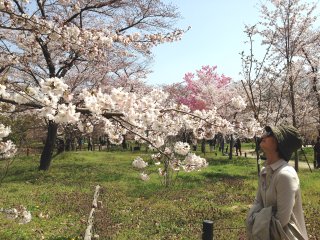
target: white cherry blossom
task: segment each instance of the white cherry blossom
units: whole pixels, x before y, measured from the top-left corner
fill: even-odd
[[[140,169],[142,169],[148,166],[148,163],[144,161],[141,157],[138,157],[134,159],[133,164],[132,162],[133,167]]]
[[[188,143],[184,142],[176,142],[174,146],[174,151],[177,153],[181,155],[187,155],[189,153],[190,149],[190,145]]]
[[[148,175],[144,173],[140,173],[140,176],[141,180],[146,181],[150,180],[150,177]]]

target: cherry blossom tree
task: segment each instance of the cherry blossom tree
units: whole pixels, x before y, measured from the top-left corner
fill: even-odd
[[[310,65],[311,54],[309,50],[315,45],[319,45],[319,35],[315,28],[316,18],[314,13],[316,8],[316,3],[310,3],[300,0],[282,0],[280,1],[268,1],[260,6],[261,15],[261,19],[259,23],[250,27],[246,27],[246,32],[248,35],[250,47],[250,52],[247,56],[242,52],[242,59],[244,64],[243,79],[242,83],[255,118],[262,123],[277,124],[283,122],[288,122],[299,128],[304,128],[304,125],[313,125],[310,120],[315,112],[310,96],[310,92],[312,84],[310,76],[315,74],[308,74],[306,70]],[[266,46],[266,52],[262,59],[259,61],[254,57],[252,45],[252,39],[254,35],[260,36],[262,45]],[[298,161],[296,157],[295,166],[298,171]],[[316,67],[315,62],[312,62],[311,66]]]
[[[39,1],[35,2],[0,0],[0,38],[1,59],[0,102],[12,106],[18,106],[30,114],[35,114],[48,122],[48,133],[40,161],[39,170],[47,170],[50,166],[54,144],[59,126],[63,124],[74,124],[80,131],[91,132],[94,124],[102,124],[111,144],[121,144],[126,133],[133,133],[137,141],[147,143],[170,161],[171,157],[165,151],[165,143],[170,137],[178,134],[181,128],[192,129],[199,139],[209,136],[216,132],[228,133],[234,131],[234,124],[221,116],[216,108],[211,108],[192,111],[188,106],[174,102],[169,98],[167,93],[158,89],[147,89],[137,92],[137,80],[141,80],[146,72],[144,61],[150,57],[151,48],[163,42],[179,40],[184,31],[171,29],[171,21],[178,17],[175,7],[157,0],[146,0],[124,1],[120,0],[100,1]],[[258,124],[245,122],[241,129],[248,137],[253,136],[254,132],[260,129]],[[120,84],[115,87],[103,86],[112,83]],[[240,101],[230,101],[239,105]]]
[[[299,60],[303,46],[309,45],[310,37],[310,30],[315,21],[314,12],[316,5],[314,4],[308,4],[300,0],[286,0],[282,1],[272,1],[273,5],[273,8],[266,5],[261,5],[261,11],[263,15],[262,26],[264,27],[261,31],[264,43],[269,43],[272,41],[271,47],[272,57],[278,61],[278,66],[284,68],[284,77],[289,89],[289,98],[292,114],[292,124],[297,127],[296,112],[295,86],[297,83],[300,70],[298,67],[297,68]]]
[[[178,40],[184,31],[172,29],[172,23],[179,16],[175,7],[157,0],[147,0],[125,1],[120,0],[96,1],[23,1],[0,0],[0,67],[1,80],[0,91],[0,101],[12,105],[24,106],[29,109],[42,109],[43,116],[48,122],[48,132],[46,142],[41,157],[39,169],[44,170],[49,168],[58,126],[64,119],[59,118],[59,111],[68,111],[70,116],[79,110],[75,107],[82,104],[77,96],[84,89],[96,91],[103,82],[114,78],[120,72],[125,73],[125,78],[134,80],[146,74],[142,59],[150,58],[151,48],[163,42]],[[73,121],[78,119],[80,115],[74,115]],[[142,64],[137,64],[139,60]]]
[[[320,85],[318,68],[319,68],[320,61],[319,51],[315,50],[319,48],[319,43],[318,45],[317,41],[312,41],[311,44],[306,47],[302,49],[303,56],[304,56],[307,63],[307,67],[308,71],[307,76],[311,81],[310,85],[311,89],[309,98],[312,103],[311,108],[311,112],[313,112],[312,116],[312,121],[316,123],[316,124],[318,128],[318,136],[320,136]],[[314,126],[315,124],[312,124],[308,123],[310,124],[305,124],[305,126]],[[319,37],[319,34],[315,34],[313,33],[315,37]],[[316,138],[316,135],[312,137]],[[313,130],[310,132],[314,132]]]
[[[247,107],[243,97],[239,93],[235,84],[231,80],[231,78],[217,72],[217,66],[204,66],[200,69],[195,71],[195,73],[186,73],[183,79],[184,81],[178,85],[176,84],[166,88],[171,94],[173,99],[180,104],[185,104],[192,110],[205,110],[214,109],[221,116],[234,124],[238,122],[237,115]],[[201,130],[194,129],[193,133],[196,137]],[[202,139],[211,139],[215,136],[211,134]],[[230,157],[232,157],[232,148],[230,148]],[[241,130],[235,130],[240,133]]]
[[[270,44],[267,48],[262,59],[257,59],[254,53],[255,49],[255,41],[254,37],[258,34],[257,25],[250,26],[245,24],[245,32],[248,38],[246,42],[249,46],[248,54],[244,51],[240,52],[242,63],[242,72],[239,73],[242,75],[241,83],[245,93],[247,100],[249,104],[249,108],[253,114],[253,117],[258,121],[263,121],[268,122],[264,114],[261,118],[261,113],[265,108],[262,107],[262,104],[269,103],[268,99],[264,99],[264,101],[262,101],[263,92],[271,86],[270,84],[262,84],[266,82],[264,80],[268,72],[265,65],[268,59]]]
[[[291,109],[291,121],[293,125],[297,125],[297,118],[299,114],[296,115],[295,88],[299,83],[300,79],[304,78],[303,72],[303,68],[305,64],[301,59],[302,50],[317,40],[317,33],[310,34],[316,19],[313,15],[316,5],[314,4],[308,4],[300,0],[287,0],[283,1],[269,1],[265,4],[261,4],[261,21],[257,24],[253,26],[246,26],[245,32],[247,33],[250,47],[248,56],[242,52],[243,68],[242,74],[244,79],[242,80],[244,88],[254,115],[258,120],[259,106],[255,103],[259,100],[261,91],[260,86],[266,81],[268,86],[274,86],[276,81],[279,81],[280,91],[276,92],[283,98],[284,90],[288,95],[288,99]],[[265,52],[260,61],[255,57],[253,46],[253,37],[259,35],[262,39],[261,43],[266,46]],[[279,121],[280,112],[282,108],[282,102],[278,100],[279,104],[275,122]]]
[[[219,75],[216,70],[217,66],[204,66],[198,70],[194,73],[186,73],[180,86],[173,96],[176,100],[179,103],[187,105],[191,110],[198,110],[209,109],[215,107],[218,109],[222,109],[226,105],[230,103],[230,92],[228,88],[231,78],[224,75]],[[177,88],[179,85],[176,84],[170,87],[173,88]]]

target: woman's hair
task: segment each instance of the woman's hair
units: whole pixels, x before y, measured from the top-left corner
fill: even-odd
[[[277,147],[277,151],[279,155],[279,156],[282,160],[283,159],[287,162],[291,159],[285,159],[287,158],[283,155],[285,154],[282,154],[279,148],[280,147]]]

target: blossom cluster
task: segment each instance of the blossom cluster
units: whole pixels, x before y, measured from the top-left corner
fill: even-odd
[[[239,136],[245,136],[248,138],[252,138],[256,136],[260,136],[262,134],[263,130],[259,122],[258,122],[254,119],[251,118],[246,121],[245,121],[238,123],[236,129],[235,128],[235,133]]]
[[[236,109],[239,111],[241,111],[245,109],[247,105],[244,99],[239,95],[240,96],[236,96],[231,99],[231,105]]]
[[[144,170],[148,165],[148,163],[144,161],[141,157],[137,156],[139,157],[136,157],[132,163],[132,166],[140,170],[142,170],[142,172],[140,174],[140,179],[144,181],[146,181],[150,179],[149,175],[143,172],[143,168]]]
[[[135,133],[135,140],[150,143],[150,147],[159,148],[164,145],[167,137],[172,136],[176,136],[181,128],[192,130],[195,138],[202,139],[212,139],[216,133],[229,134],[235,132],[235,126],[225,119],[219,116],[215,108],[207,110],[201,110],[191,111],[187,106],[170,101],[168,94],[161,90],[155,89],[146,94],[141,94],[133,92],[129,92],[122,88],[115,88],[111,89],[110,93],[106,93],[99,89],[95,91],[91,91],[85,89],[76,97],[70,96],[68,87],[62,78],[50,78],[40,82],[40,87],[26,87],[25,91],[18,92],[8,90],[5,86],[0,84],[0,96],[13,100],[20,104],[33,103],[38,105],[38,114],[58,123],[77,123],[80,131],[87,129],[92,130],[93,126],[84,126],[81,122],[81,115],[79,110],[76,106],[77,102],[82,102],[82,107],[88,109],[93,117],[101,120],[104,124],[104,129],[110,140],[114,144],[121,144],[126,133],[131,132]],[[242,135],[251,137],[258,127],[256,122],[253,120],[243,124]],[[181,145],[181,143],[177,143],[175,151],[180,152],[179,154],[186,155],[188,149]],[[104,114],[111,112],[118,113],[118,116],[114,116],[110,118],[104,117]],[[64,99],[72,100],[69,102]]]
[[[188,143],[180,142],[176,142],[176,144],[174,146],[174,150],[176,153],[184,156],[188,154],[190,150],[190,145]]]
[[[189,153],[186,157],[182,166],[182,167],[186,172],[190,172],[193,171],[198,170],[207,166],[208,166],[206,159],[202,158],[201,157],[196,155],[193,153]]]
[[[76,3],[64,1],[51,4],[53,9],[53,7],[60,8],[60,3],[64,8],[67,13],[59,15],[59,13],[51,9],[47,9],[51,16],[44,18],[35,14],[28,10],[25,4],[21,4],[19,8],[25,8],[23,13],[17,11],[12,1],[6,0],[1,0],[0,5],[1,15],[6,16],[7,21],[2,21],[5,25],[5,29],[18,29],[22,34],[16,34],[14,38],[10,39],[18,47],[22,49],[27,53],[23,57],[16,53],[13,57],[7,55],[7,59],[12,57],[12,62],[22,62],[28,58],[37,61],[37,55],[41,53],[41,47],[37,43],[36,39],[42,38],[46,43],[50,43],[50,47],[56,50],[71,51],[75,51],[79,55],[86,56],[87,59],[96,60],[107,57],[108,53],[111,49],[118,52],[118,54],[125,56],[131,56],[133,50],[144,52],[150,52],[150,48],[162,43],[180,40],[185,31],[183,30],[176,30],[167,34],[159,33],[150,33],[144,32],[144,34],[137,32],[122,34],[118,31],[116,26],[111,25],[112,22],[105,23],[99,22],[102,26],[99,28],[93,28],[91,24],[87,28],[83,26],[79,26],[75,24],[66,24],[70,15],[78,16],[78,13],[82,11],[81,7],[86,8],[87,6],[80,2]],[[6,32],[11,30],[2,30]],[[29,48],[31,43],[32,49]],[[96,14],[99,15],[98,11]]]
[[[166,146],[164,153],[159,153],[150,155],[152,159],[155,163],[155,165],[159,165],[163,164],[163,167],[158,168],[158,172],[160,176],[166,178],[171,170],[176,172],[182,170],[189,172],[199,170],[208,166],[206,159],[196,155],[196,154],[190,152],[190,145],[185,142],[176,142],[172,149]],[[140,157],[136,157],[131,165],[140,170],[144,169],[149,165]],[[140,178],[145,181],[151,178],[144,171],[140,174]]]
[[[6,98],[13,100],[19,104],[24,104],[32,102],[39,105],[38,114],[48,119],[48,120],[52,120],[58,123],[75,123],[79,121],[80,113],[76,112],[76,108],[74,104],[61,101],[66,95],[68,91],[68,85],[64,83],[63,79],[59,78],[49,78],[40,82],[40,86],[38,87],[27,86],[24,91],[12,92],[6,89],[6,86],[0,84],[0,96]]]
[[[141,157],[138,157],[134,159],[133,164],[132,162],[133,167],[140,169],[142,169],[148,166],[148,163],[144,161]]]
[[[0,141],[5,137],[6,137],[10,134],[11,130],[11,128],[2,124],[0,124]]]
[[[11,140],[3,141],[3,138],[7,137],[10,133],[11,131],[10,127],[7,127],[2,124],[0,124],[0,158],[5,158],[3,159],[11,158],[15,155],[16,151],[16,147],[14,143]]]

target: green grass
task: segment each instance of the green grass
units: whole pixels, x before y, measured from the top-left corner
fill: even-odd
[[[156,170],[157,166],[151,166],[151,180],[145,183],[139,179],[138,173],[131,165],[133,159],[137,156],[148,157],[145,152],[138,153],[124,152],[91,152],[83,151],[79,152],[61,154],[53,160],[50,170],[46,172],[38,172],[38,156],[26,157],[15,160],[7,176],[0,187],[0,208],[10,208],[22,205],[32,212],[33,219],[29,224],[19,225],[17,221],[6,218],[4,214],[0,212],[0,240],[18,240],[41,239],[60,240],[83,239],[94,193],[94,187],[98,184],[103,187],[99,198],[102,202],[102,207],[96,212],[94,229],[101,239],[140,239],[201,239],[202,221],[207,219],[215,221],[215,239],[245,239],[244,222],[249,206],[253,201],[257,185],[257,176],[255,160],[236,157],[229,161],[227,156],[216,155],[212,153],[206,153],[209,163],[209,167],[199,172],[186,173],[180,172],[175,185],[170,188],[166,188],[161,185]],[[320,170],[310,173],[308,169],[301,169],[299,173],[301,184],[307,226],[310,239],[317,239],[320,234],[318,226],[320,219],[320,204],[319,199],[320,187]],[[39,213],[48,214],[49,218],[40,218]]]

